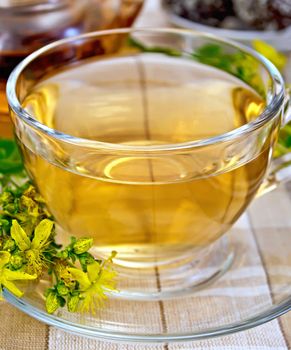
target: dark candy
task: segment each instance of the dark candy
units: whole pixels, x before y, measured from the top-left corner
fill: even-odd
[[[291,0],[164,0],[164,4],[174,13],[180,16],[196,22],[212,26],[235,29],[256,30],[278,30],[283,29],[291,25]]]

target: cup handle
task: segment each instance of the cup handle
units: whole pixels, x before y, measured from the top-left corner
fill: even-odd
[[[291,180],[291,150],[290,153],[287,153],[280,157],[273,159],[270,166],[269,172],[265,180],[260,187],[258,191],[256,196],[258,197],[273,190],[277,188],[279,184],[286,182]],[[283,115],[282,128],[291,121],[291,86],[286,89],[286,95],[284,103],[283,111]]]

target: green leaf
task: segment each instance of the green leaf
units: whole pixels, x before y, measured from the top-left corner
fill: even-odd
[[[94,263],[95,259],[94,258],[90,253],[86,252],[77,256],[81,265],[83,271],[86,272],[87,272],[87,266],[93,263]]]
[[[29,249],[31,245],[31,243],[26,233],[19,224],[17,220],[12,220],[11,235],[11,236],[15,241],[20,250],[24,251]]]
[[[201,55],[199,56],[210,57],[215,56],[219,56],[222,54],[222,50],[221,46],[220,46],[216,44],[206,44],[198,49],[197,52]]]
[[[4,139],[0,139],[0,173],[6,174],[10,174],[17,173],[23,170],[23,164],[16,142],[13,140]]]
[[[179,57],[182,56],[182,55],[181,51],[174,49],[170,47],[162,47],[156,46],[148,47],[144,45],[139,41],[131,37],[129,37],[128,40],[128,45],[135,48],[139,49],[142,52],[157,53],[161,53],[165,54],[169,56]]]
[[[291,147],[291,135],[287,135],[285,142],[286,147],[289,148]]]

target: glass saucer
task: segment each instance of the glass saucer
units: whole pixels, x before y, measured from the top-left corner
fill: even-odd
[[[208,284],[184,294],[161,300],[157,298],[145,300],[137,298],[130,299],[118,294],[111,296],[103,309],[99,310],[96,315],[85,315],[68,313],[65,309],[60,311],[53,315],[46,314],[44,307],[43,292],[49,282],[44,279],[36,285],[29,284],[25,297],[19,299],[4,290],[4,295],[7,301],[29,315],[48,324],[76,334],[96,338],[116,341],[137,342],[168,342],[193,340],[228,334],[248,329],[269,321],[291,310],[291,182],[266,195],[255,200],[247,212],[241,218],[228,234],[229,252],[233,259],[227,270],[222,273]],[[155,287],[157,292],[164,287],[157,278]],[[154,287],[148,286],[141,275],[140,280],[145,289]]]

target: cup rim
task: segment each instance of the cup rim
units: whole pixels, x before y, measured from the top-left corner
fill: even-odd
[[[15,67],[8,78],[6,89],[7,100],[12,111],[26,124],[36,130],[62,142],[95,149],[101,149],[111,151],[123,151],[137,153],[145,153],[157,151],[178,151],[187,150],[219,143],[232,141],[246,134],[253,132],[274,118],[283,105],[285,96],[284,81],[278,69],[266,58],[254,50],[242,44],[210,34],[198,31],[185,29],[163,28],[120,28],[116,29],[97,31],[88,33],[56,41],[37,50],[28,56]],[[239,127],[225,133],[206,138],[190,141],[178,143],[158,145],[140,146],[118,144],[83,138],[70,135],[48,127],[35,119],[22,107],[16,93],[16,87],[18,79],[23,70],[34,60],[46,52],[71,42],[105,35],[138,33],[138,32],[190,35],[207,38],[223,43],[247,53],[257,59],[266,69],[272,80],[272,94],[268,103],[264,109],[257,118]]]

